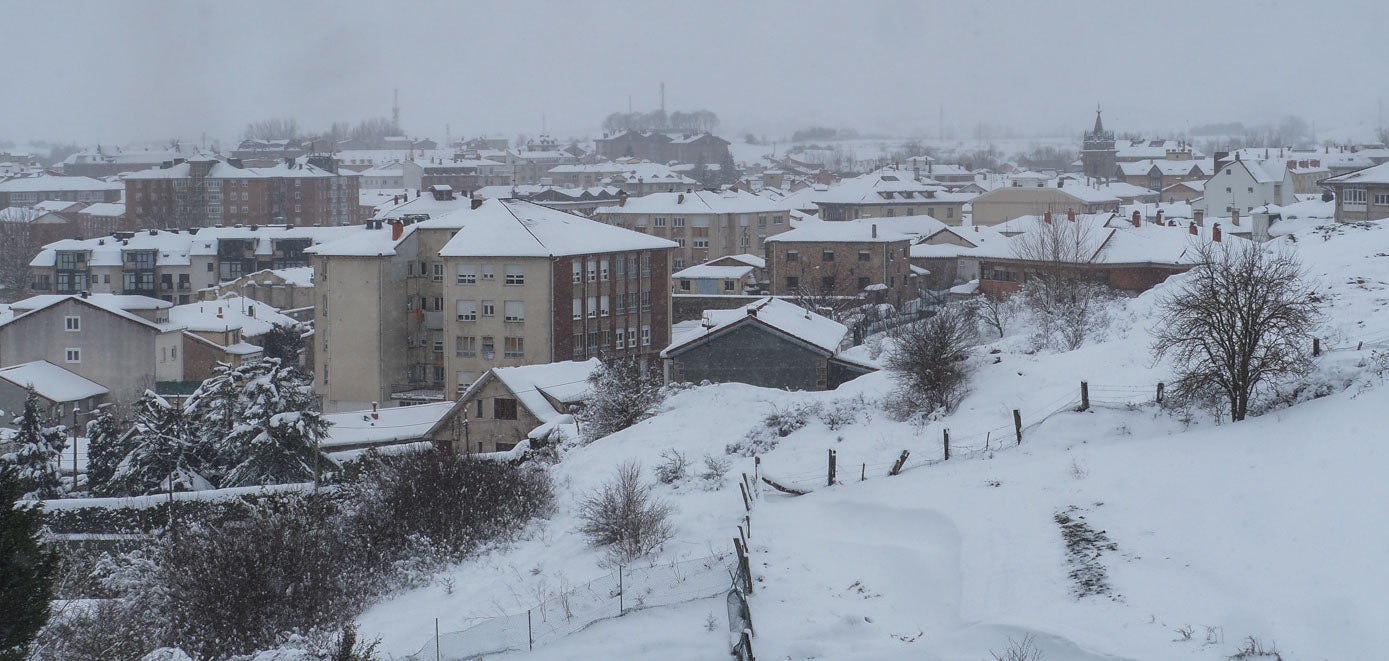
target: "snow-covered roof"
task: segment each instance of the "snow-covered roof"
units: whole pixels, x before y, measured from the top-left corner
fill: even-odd
[[[703,190],[696,190],[688,193],[665,192],[648,194],[638,197],[630,197],[622,206],[607,206],[596,209],[599,214],[626,214],[630,215],[665,214],[679,215],[777,213],[786,213],[795,207],[744,191],[727,191],[715,192]]]
[[[1198,248],[1212,242],[1214,222],[1196,228],[1196,233],[1192,234],[1191,223],[1180,223],[1174,226],[1143,222],[1135,228],[1130,219],[1114,214],[1096,214],[1078,214],[1075,221],[1069,221],[1064,215],[1054,218],[1052,222],[1062,225],[1074,222],[1079,229],[1084,246],[1078,251],[1086,257],[1079,263],[1094,264],[1152,264],[1193,265],[1199,257]],[[1023,216],[994,227],[1005,233],[1020,232],[1006,241],[982,245],[972,253],[977,257],[1000,259],[1019,259],[1019,247],[1029,239],[1028,234],[1043,227],[1044,220],[1036,216]],[[1232,234],[1230,225],[1223,225],[1222,241],[1228,243],[1244,242],[1248,240]]]
[[[458,406],[467,401],[493,378],[501,380],[522,405],[543,423],[548,423],[569,412],[557,410],[547,397],[562,403],[578,403],[583,401],[589,392],[588,377],[602,364],[598,358],[591,358],[584,361],[568,361],[511,367],[492,368],[475,382],[459,397]]]
[[[766,268],[766,260],[762,257],[755,255],[743,253],[743,254],[731,255],[719,258],[715,260],[711,260],[711,263],[727,260],[731,260],[759,268]]]
[[[175,306],[169,309],[169,322],[183,326],[189,331],[210,332],[221,332],[240,328],[244,337],[256,337],[269,332],[274,324],[298,326],[295,320],[280,313],[277,309],[259,301],[232,294],[213,301],[206,301]]]
[[[83,203],[73,201],[51,200],[43,200],[33,205],[32,208],[44,212],[62,212],[78,206],[84,206]]]
[[[254,240],[256,255],[271,255],[275,241],[285,240],[306,239],[315,244],[368,232],[364,226],[302,227],[288,227],[281,225],[201,228],[195,232],[188,230],[152,230],[121,234],[122,238],[111,236],[80,240],[68,239],[47,244],[29,264],[36,267],[55,266],[57,251],[80,251],[89,253],[88,263],[92,266],[119,266],[123,264],[122,251],[153,250],[158,252],[157,263],[161,265],[188,265],[191,256],[208,256],[217,255],[219,240]]]
[[[662,350],[661,357],[666,357],[684,347],[722,332],[738,324],[755,323],[766,326],[821,349],[832,355],[836,353],[848,330],[845,325],[780,299],[765,297],[739,308],[728,310],[705,310],[704,322],[690,331],[674,339],[671,345]]]
[[[988,244],[1001,244],[1007,241],[1007,237],[994,227],[973,225],[974,226],[947,227],[929,235],[920,242],[910,247],[909,253],[912,258],[943,258],[956,257],[974,252],[976,248]],[[956,241],[963,241],[968,245],[957,245]]]
[[[496,256],[537,257],[674,248],[674,242],[589,219],[581,216],[521,200],[486,200],[476,209],[464,209],[439,219],[434,219],[417,225],[455,228],[458,232],[438,253],[445,257]]]
[[[1124,182],[1115,181],[1101,184],[1095,187],[1097,192],[1119,199],[1129,198],[1150,197],[1157,196],[1158,192],[1145,187],[1131,184]]]
[[[1324,183],[1331,184],[1389,184],[1389,162],[1326,179]]]
[[[94,203],[78,212],[81,215],[94,217],[113,218],[123,217],[126,212],[126,205],[121,203]]]
[[[122,184],[103,181],[83,176],[64,176],[43,175],[35,177],[21,177],[0,182],[0,193],[31,192],[81,191],[100,191],[125,190]]]
[[[945,227],[945,223],[926,215],[883,218],[868,218],[845,221],[806,220],[794,229],[768,237],[766,242],[891,242],[909,240],[931,234]]]
[[[917,180],[918,173],[911,170],[899,170],[887,168],[842,181],[823,190],[813,189],[807,198],[817,204],[884,204],[965,202],[973,198],[973,194],[948,192],[940,182],[927,179],[921,174],[921,180]]]
[[[379,408],[374,418],[371,410],[352,411],[325,415],[324,417],[330,424],[327,437],[320,443],[323,448],[357,446],[385,445],[424,438],[432,428],[453,409],[455,402],[435,402],[420,405]]]
[[[706,264],[699,264],[678,271],[671,276],[675,279],[741,279],[753,272],[754,268],[750,266],[714,266]]]
[[[22,388],[33,385],[37,393],[52,402],[71,402],[110,393],[107,388],[88,379],[49,362],[41,360],[7,367],[0,369],[0,378]]]

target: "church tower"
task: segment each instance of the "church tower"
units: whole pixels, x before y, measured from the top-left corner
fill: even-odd
[[[1104,129],[1101,116],[1101,110],[1097,108],[1094,128],[1084,134],[1081,158],[1085,176],[1104,180],[1108,180],[1114,177],[1116,165],[1116,143],[1114,133]]]

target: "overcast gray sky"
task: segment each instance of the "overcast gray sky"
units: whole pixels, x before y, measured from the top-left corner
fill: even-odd
[[[1118,130],[1176,130],[1211,121],[1269,122],[1291,113],[1312,121],[1320,138],[1369,137],[1377,123],[1389,45],[1380,30],[1389,22],[1389,3],[1383,0],[1257,1],[994,0],[990,1],[766,2],[695,0],[688,2],[265,2],[0,0],[6,59],[0,114],[0,139],[69,139],[83,143],[208,137],[237,138],[248,120],[295,116],[306,129],[390,114],[392,88],[398,88],[406,132],[442,138],[448,123],[454,136],[537,134],[544,116],[552,135],[593,135],[609,111],[657,108],[661,81],[665,81],[668,110],[711,109],[723,119],[723,134],[748,129],[775,137],[812,124],[935,135],[942,103],[945,123],[964,135],[979,121],[1032,134],[1078,133],[1092,120],[1095,103],[1104,104],[1107,125]]]

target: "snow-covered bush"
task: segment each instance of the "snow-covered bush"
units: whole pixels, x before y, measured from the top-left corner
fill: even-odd
[[[748,432],[742,440],[726,445],[726,453],[749,457],[768,452],[776,447],[780,439],[806,426],[812,420],[820,416],[822,411],[821,405],[816,402],[801,402],[784,407],[775,407],[772,412],[765,416],[761,423]]]
[[[689,465],[688,457],[672,448],[662,452],[662,461],[655,468],[656,477],[662,484],[674,484],[685,478]]]
[[[721,489],[724,485],[726,476],[732,465],[731,461],[725,457],[717,457],[706,453],[703,458],[704,467],[699,477],[705,490],[714,491]]]
[[[885,364],[898,386],[887,402],[887,409],[897,418],[903,420],[951,412],[967,394],[969,373],[968,352],[975,339],[974,323],[968,311],[961,306],[943,306],[935,315],[901,329],[894,347],[888,354]]]
[[[609,561],[618,564],[626,564],[655,550],[671,538],[673,534],[671,506],[654,495],[652,485],[643,481],[639,464],[628,462],[618,466],[613,477],[584,498],[580,505],[579,517],[582,522],[579,530],[593,546],[606,547],[609,551]]]
[[[0,461],[10,466],[7,478],[17,480],[23,499],[39,499],[57,497],[62,491],[58,465],[60,454],[65,444],[65,427],[52,425],[39,407],[38,396],[33,386],[27,388],[23,413],[13,421],[17,429],[12,439],[0,448]]]
[[[583,442],[588,443],[629,427],[655,414],[666,394],[662,378],[654,372],[645,368],[637,358],[620,358],[605,363],[589,376],[590,394],[579,414],[582,423]]]

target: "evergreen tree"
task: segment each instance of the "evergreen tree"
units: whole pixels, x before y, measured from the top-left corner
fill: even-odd
[[[10,444],[11,449],[0,457],[6,463],[12,464],[15,470],[15,476],[25,499],[55,498],[63,492],[58,463],[62,451],[66,444],[66,430],[62,425],[50,426],[39,405],[38,395],[31,384],[27,389],[23,413],[13,421],[18,429]]]
[[[168,490],[198,490],[212,488],[211,483],[200,473],[206,461],[182,409],[173,405],[148,389],[138,402],[131,440],[133,447],[117,467],[109,484],[114,492],[132,495],[156,493]]]
[[[326,435],[329,424],[318,409],[311,382],[294,368],[282,366],[278,359],[262,359],[248,371],[243,392],[245,407],[241,418],[229,437],[230,454],[241,459],[225,476],[224,486],[243,486],[307,481],[313,477],[316,464],[329,465],[330,460],[319,456],[318,444]]]
[[[243,414],[245,404],[242,392],[249,374],[254,370],[253,366],[244,366],[235,370],[225,363],[220,363],[214,370],[214,375],[202,383],[189,398],[184,407],[184,413],[190,424],[190,433],[194,435],[194,444],[198,447],[197,455],[205,468],[204,476],[220,483],[225,471],[241,461],[230,444],[232,434]]]
[[[4,604],[0,618],[0,661],[19,661],[26,658],[28,648],[48,619],[50,612],[50,599],[57,569],[58,558],[55,552],[44,549],[39,538],[42,522],[40,508],[31,504],[18,507],[17,502],[23,492],[22,482],[13,466],[0,464],[0,604]]]
[[[297,325],[275,323],[270,331],[266,333],[262,340],[265,358],[274,358],[279,359],[282,365],[298,368],[301,354],[304,348],[304,341],[301,328]]]
[[[98,416],[86,424],[86,432],[88,439],[88,456],[87,477],[89,489],[95,494],[104,496],[114,494],[110,491],[112,479],[120,463],[134,448],[132,436],[128,436],[129,426],[116,415],[115,407],[108,406],[99,410]]]
[[[591,390],[580,416],[583,423],[584,442],[590,442],[629,427],[653,415],[664,397],[663,382],[657,375],[646,369],[634,358],[623,358],[606,362],[588,377]]]

